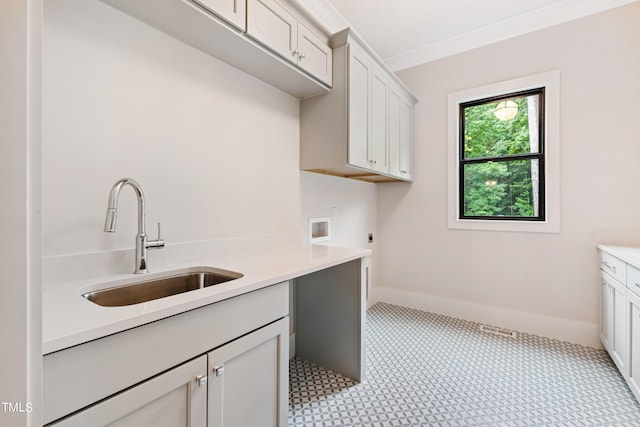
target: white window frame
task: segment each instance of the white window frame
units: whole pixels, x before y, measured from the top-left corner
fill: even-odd
[[[452,93],[448,97],[448,229],[502,231],[560,233],[560,134],[559,130],[560,110],[560,74],[559,69],[543,73]],[[463,219],[459,219],[459,146],[459,126],[460,104],[471,101],[533,89],[545,87],[545,102],[544,109],[545,124],[544,128],[545,154],[545,221]]]

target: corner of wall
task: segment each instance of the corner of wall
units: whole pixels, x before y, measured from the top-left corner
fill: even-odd
[[[477,304],[409,291],[385,287],[381,287],[376,290],[377,301],[435,313],[530,334],[537,335],[590,347],[602,348],[598,332],[598,325],[536,314]]]

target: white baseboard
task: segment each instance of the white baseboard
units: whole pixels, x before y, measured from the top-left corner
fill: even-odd
[[[369,297],[366,302],[366,308],[368,309],[374,305],[379,301],[376,297],[374,292],[373,292],[369,294]]]
[[[596,348],[603,348],[599,338],[598,325],[530,313],[522,312],[450,299],[414,292],[385,287],[377,287],[367,303],[368,307],[378,302],[383,302],[449,316],[471,321],[560,340]]]

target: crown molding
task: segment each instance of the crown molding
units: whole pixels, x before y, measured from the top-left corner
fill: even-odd
[[[461,35],[446,39],[385,59],[387,66],[393,70],[397,71],[433,61],[501,41],[594,14],[635,2],[640,0],[567,0],[562,2],[487,26]]]

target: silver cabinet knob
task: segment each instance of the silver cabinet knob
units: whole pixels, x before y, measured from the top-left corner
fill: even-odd
[[[201,387],[207,384],[208,382],[208,376],[206,375],[197,376],[195,380],[198,385],[199,386]]]
[[[224,365],[222,365],[220,366],[214,367],[212,370],[212,374],[215,374],[216,377],[223,376],[224,374]]]

